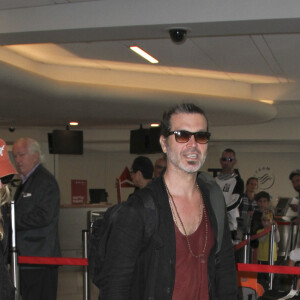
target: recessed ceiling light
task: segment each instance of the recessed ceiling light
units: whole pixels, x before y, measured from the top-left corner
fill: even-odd
[[[68,123],[70,124],[68,125],[73,126],[77,126],[80,124],[77,122],[73,121]]]
[[[145,59],[152,63],[158,63],[159,61],[140,48],[141,47],[135,46],[130,46],[130,49],[136,53],[141,56]]]

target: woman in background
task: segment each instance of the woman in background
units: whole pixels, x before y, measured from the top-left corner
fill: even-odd
[[[0,217],[0,299],[11,300],[15,299],[15,290],[8,271],[7,262],[9,250],[9,237],[8,239],[9,231],[9,211],[10,193],[8,185],[14,176],[17,172],[10,161],[8,154],[7,147],[6,143],[0,138],[0,206],[1,210]]]

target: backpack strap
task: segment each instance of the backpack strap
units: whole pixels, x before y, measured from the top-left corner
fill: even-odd
[[[153,191],[150,187],[146,187],[142,189],[135,192],[135,196],[137,196],[143,203],[144,214],[145,222],[145,234],[144,247],[148,247],[147,246],[151,240],[154,246],[153,261],[152,259],[151,264],[148,274],[147,284],[145,288],[145,292],[147,295],[146,299],[155,299],[154,295],[156,294],[155,284],[156,280],[156,275],[159,271],[159,255],[160,249],[165,245],[157,233],[158,232],[159,220],[158,211],[155,198]]]
[[[158,213],[154,198],[153,193],[151,189],[147,187],[143,188],[143,189],[135,191],[134,195],[139,198],[142,201],[143,205],[143,213],[145,220],[145,235],[146,241],[150,239],[156,232],[158,228]]]
[[[224,196],[221,190],[217,184],[214,178],[209,174],[204,172],[200,172],[198,176],[198,179],[202,181],[208,186],[210,198],[210,202],[211,204],[216,217],[217,223],[217,249],[216,253],[218,253],[219,252],[221,248],[224,231],[224,225],[226,209],[225,203]]]

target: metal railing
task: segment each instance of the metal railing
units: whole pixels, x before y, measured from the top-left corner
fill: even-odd
[[[13,284],[15,288],[15,300],[20,300],[20,290],[19,269],[18,258],[16,238],[15,219],[15,203],[13,199],[11,202],[11,216],[12,238],[12,251],[11,256],[12,254],[11,265],[11,273]],[[89,276],[88,269],[87,265],[83,265],[83,300],[90,300],[90,291]],[[83,230],[82,233],[83,254],[83,258],[87,259],[88,249],[88,240],[89,230]]]

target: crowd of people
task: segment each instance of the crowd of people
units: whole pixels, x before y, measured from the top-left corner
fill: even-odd
[[[145,193],[133,192],[110,224],[110,239],[103,268],[106,272],[101,288],[101,300],[118,299],[161,299],[180,300],[191,299],[200,300],[223,299],[233,300],[238,298],[237,281],[233,244],[245,233],[258,234],[276,224],[271,205],[271,195],[265,191],[257,192],[259,188],[258,178],[252,176],[246,180],[246,188],[236,166],[238,157],[233,149],[228,148],[223,151],[219,160],[221,168],[219,174],[215,178],[200,170],[206,159],[207,147],[210,137],[207,118],[203,110],[194,104],[181,104],[171,108],[162,115],[160,140],[163,156],[158,158],[154,164],[145,156],[137,156],[131,165],[130,174],[136,190],[144,189]],[[9,201],[10,197],[8,185],[16,173],[20,175],[21,182],[13,197],[15,201],[17,242],[19,254],[23,256],[37,256],[56,257],[61,255],[58,236],[58,221],[60,202],[60,194],[56,179],[42,164],[43,159],[39,143],[32,138],[21,138],[13,143],[12,152],[16,170],[9,159],[6,143],[0,139],[0,199],[1,203],[0,226],[0,269],[0,299],[14,300],[14,288],[8,272]],[[23,300],[56,300],[58,281],[58,266],[30,265],[21,265],[20,270],[20,290]],[[252,247],[257,249],[257,258],[259,263],[268,264],[269,242],[269,233],[252,242]],[[155,225],[155,231],[150,239],[145,240],[149,208],[141,209],[146,201],[145,197],[152,197],[156,217],[152,221]],[[294,170],[289,177],[300,201],[300,170]],[[300,257],[300,247],[291,253],[289,265],[293,265]],[[277,245],[280,238],[278,228],[275,235],[274,252],[274,260],[277,260]],[[268,287],[268,278],[263,273],[258,279],[265,289]],[[300,224],[300,205],[291,208],[299,213],[294,224]],[[300,289],[300,279],[296,288]]]

